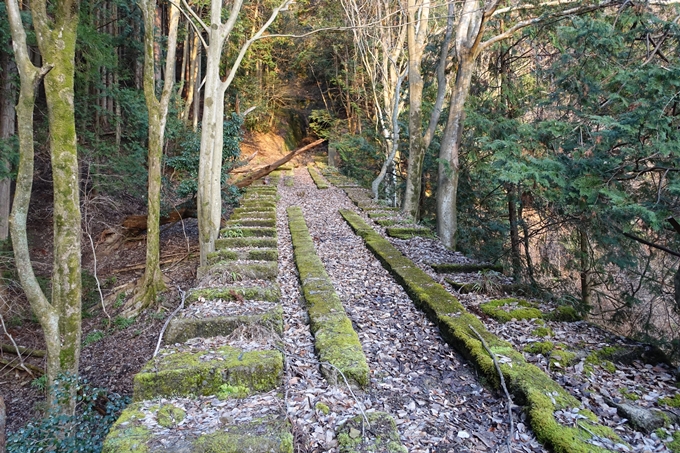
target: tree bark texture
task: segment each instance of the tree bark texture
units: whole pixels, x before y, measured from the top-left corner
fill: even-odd
[[[54,260],[52,278],[52,294],[51,303],[58,313],[60,346],[59,355],[59,372],[73,377],[77,376],[81,345],[81,224],[77,144],[74,111],[74,67],[79,0],[66,0],[59,2],[51,13],[52,17],[48,16],[46,0],[33,0],[30,5],[39,48],[44,62],[54,67],[45,77],[44,82],[48,111],[51,159],[53,179],[54,199],[53,223],[54,227]],[[70,385],[71,399],[63,409],[69,413],[75,413],[75,385]]]
[[[12,81],[16,73],[16,65],[8,52],[4,50],[0,50],[0,69],[2,72],[0,75],[0,139],[7,139],[11,137],[15,134],[15,113],[14,104],[16,101],[15,91]],[[7,240],[9,233],[9,217],[11,200],[10,189],[11,182],[10,178],[0,179],[0,241]],[[10,171],[9,162],[0,158],[0,166]]]
[[[21,81],[20,97],[17,106],[17,117],[19,122],[20,160],[14,205],[10,221],[16,264],[24,290],[43,329],[47,348],[47,370],[50,404],[55,405],[64,413],[71,414],[75,411],[75,386],[69,386],[70,398],[56,400],[53,391],[57,376],[61,374],[77,377],[81,335],[80,222],[78,171],[73,96],[74,60],[79,1],[62,1],[48,12],[46,2],[42,0],[32,1],[30,6],[39,49],[46,66],[38,70],[31,62],[16,0],[6,0],[15,54]],[[52,303],[48,303],[37,283],[31,265],[25,229],[33,175],[33,131],[32,126],[35,91],[40,80],[44,75],[50,134],[50,144],[54,191],[54,255]]]
[[[156,35],[162,31],[157,29],[159,15],[156,0],[139,0],[138,3],[144,19],[144,47],[145,51],[144,68],[144,90],[148,114],[148,201],[146,264],[144,276],[133,300],[133,306],[128,314],[132,315],[153,304],[157,299],[158,293],[166,289],[159,263],[160,259],[160,217],[161,167],[165,129],[170,98],[173,90],[175,73],[175,59],[179,18],[179,10],[170,4],[169,33],[168,31],[166,64],[164,75],[163,89],[159,100],[156,96],[156,77],[160,72],[159,67],[160,51],[156,46]]]
[[[511,258],[513,270],[513,277],[516,283],[520,282],[521,272],[521,265],[520,242],[518,225],[517,194],[517,186],[514,184],[510,184],[506,187],[508,206],[508,216],[510,227],[511,251]]]

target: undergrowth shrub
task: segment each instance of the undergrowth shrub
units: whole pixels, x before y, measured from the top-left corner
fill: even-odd
[[[71,416],[58,413],[56,409],[52,408],[47,411],[43,418],[30,422],[27,426],[8,436],[7,441],[7,453],[41,453],[45,452],[62,453],[97,453],[101,451],[103,442],[111,426],[130,401],[129,397],[124,397],[117,394],[108,394],[105,390],[92,387],[83,380],[79,382],[74,377],[62,376],[57,379],[54,389],[56,398],[62,401],[68,398],[69,390],[73,384],[77,386],[77,405],[76,414]]]

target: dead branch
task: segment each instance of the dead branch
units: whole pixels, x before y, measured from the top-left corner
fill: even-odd
[[[510,430],[507,440],[507,447],[509,452],[512,453],[511,443],[514,436],[514,421],[512,413],[512,407],[513,403],[510,395],[505,383],[504,377],[497,359],[482,336],[477,332],[475,328],[470,325],[467,325],[480,341],[485,349],[492,359],[500,379],[501,386],[506,396],[508,404],[508,411]]]
[[[153,354],[152,358],[156,357],[160,349],[161,344],[163,336],[170,322],[175,316],[178,312],[184,308],[186,297],[186,292],[182,290],[178,285],[177,288],[181,297],[181,302],[179,306],[175,309],[167,319],[164,324],[159,335],[159,336],[156,348]]]
[[[249,186],[256,180],[268,175],[279,167],[283,165],[299,154],[300,154],[314,148],[324,142],[326,139],[319,139],[303,147],[297,149],[291,152],[282,158],[255,171],[249,174],[235,184],[239,188],[243,188]]]
[[[42,368],[23,362],[15,363],[14,364],[15,360],[12,361],[0,358],[0,364],[13,369],[23,371],[34,377],[39,377],[44,374],[44,370]]]

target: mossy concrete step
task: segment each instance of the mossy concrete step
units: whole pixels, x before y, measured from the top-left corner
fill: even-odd
[[[240,211],[234,210],[229,219],[229,221],[233,221],[237,222],[247,220],[276,220],[276,214],[275,210],[258,211],[254,211],[242,210]]]
[[[365,243],[412,299],[438,327],[444,340],[470,360],[490,384],[500,387],[500,381],[492,358],[477,335],[481,336],[492,353],[497,356],[501,355],[507,359],[499,365],[505,380],[516,401],[526,405],[526,411],[530,425],[539,440],[555,452],[601,453],[607,450],[591,444],[594,434],[610,438],[617,443],[623,442],[612,429],[601,424],[595,414],[585,409],[579,409],[580,419],[575,426],[562,425],[553,414],[559,410],[570,410],[581,407],[581,403],[538,367],[527,362],[524,355],[507,342],[488,331],[479,319],[467,311],[455,297],[404,256],[387,240],[382,237],[353,211],[341,210],[341,214],[357,234],[363,238]]]
[[[369,412],[365,414],[370,428],[369,430],[363,416],[358,416],[351,419],[346,422],[338,429],[337,436],[340,453],[362,453],[366,452],[387,453],[407,453],[408,451],[401,442],[394,418],[390,414],[383,412]]]
[[[127,407],[111,428],[103,445],[102,453],[244,453],[293,453],[293,437],[291,427],[284,413],[263,415],[248,421],[227,421],[207,430],[204,426],[193,426],[187,429],[187,424],[192,418],[183,407],[187,405],[173,400],[167,400],[162,403],[152,404],[148,402],[133,403]],[[216,399],[206,401],[199,409],[202,413],[211,410],[215,412],[215,419],[220,419],[219,414],[223,412],[223,403]],[[209,406],[212,402],[217,403],[216,407]]]
[[[275,227],[263,227],[241,226],[232,226],[223,229],[220,231],[220,235],[222,238],[245,237],[276,237],[276,231],[277,231]]]
[[[228,346],[223,346],[214,350],[193,352],[173,352],[163,355],[163,349],[157,357],[148,362],[134,378],[133,400],[138,401],[162,397],[202,395],[204,396],[217,394],[222,386],[240,387],[247,393],[268,391],[280,386],[283,367],[283,354],[277,350],[246,351]]]
[[[475,292],[480,286],[479,282],[458,282],[448,278],[445,278],[445,280],[453,289],[457,291],[461,294],[467,294]]]
[[[250,314],[245,306],[243,310],[233,309],[230,315],[220,315],[212,317],[179,317],[172,319],[164,335],[165,344],[182,343],[189,339],[198,337],[205,338],[228,335],[241,326],[250,325],[257,325],[262,326],[280,335],[283,331],[283,311],[281,305],[277,304],[270,309],[261,313]],[[245,301],[244,305],[249,303]]]
[[[410,239],[414,237],[434,237],[433,233],[430,229],[426,228],[418,227],[386,227],[386,233],[388,236],[400,239]]]
[[[443,263],[439,264],[432,264],[431,266],[436,273],[474,273],[482,271],[492,271],[502,273],[503,269],[502,265],[496,265],[488,263]]]
[[[246,201],[240,204],[238,209],[254,210],[258,210],[275,209],[276,207],[276,201],[253,200],[251,201]]]
[[[254,215],[257,213],[276,213],[275,207],[258,207],[250,206],[248,207],[241,207],[233,209],[233,214],[240,215],[246,214],[250,215]],[[254,216],[250,218],[255,218]]]
[[[318,172],[313,167],[309,166],[307,168],[310,175],[310,176],[314,182],[318,189],[328,189],[329,185],[328,184]]]
[[[369,218],[373,219],[377,219],[390,218],[394,216],[394,212],[392,211],[386,211],[382,210],[380,211],[372,211],[367,214]]]
[[[291,207],[287,210],[294,251],[294,258],[299,274],[310,320],[310,328],[315,338],[315,348],[321,362],[327,362],[332,366],[322,366],[322,372],[332,384],[343,382],[338,372],[342,373],[351,384],[360,387],[366,387],[369,382],[369,368],[358,337],[350,321],[326,271],[316,252],[300,208]]]
[[[278,284],[273,283],[269,286],[252,286],[230,285],[218,287],[204,288],[197,288],[190,290],[187,296],[186,303],[192,303],[201,299],[208,300],[226,300],[230,301],[247,300],[259,300],[271,302],[279,302],[281,297],[281,292]]]
[[[274,215],[273,217],[261,219],[230,219],[226,224],[227,227],[276,227],[276,220]]]
[[[241,202],[250,201],[259,201],[276,202],[278,196],[276,191],[267,192],[263,191],[253,191],[245,194],[240,200]]]
[[[374,219],[374,222],[379,225],[385,227],[394,226],[399,224],[404,223],[404,221],[400,219],[396,218],[377,218],[379,219]]]
[[[278,261],[278,250],[275,248],[246,248],[244,249],[222,249],[208,254],[207,259],[209,265],[224,261],[250,260],[265,261]]]
[[[231,238],[220,238],[215,240],[215,249],[219,250],[227,248],[246,248],[250,247],[255,248],[273,248],[277,247],[277,238],[259,237],[233,237]]]
[[[209,277],[219,277],[222,282],[236,282],[246,280],[275,280],[278,274],[278,263],[270,261],[245,261],[243,262],[220,262],[212,265],[202,266],[197,269],[197,279],[203,279]]]

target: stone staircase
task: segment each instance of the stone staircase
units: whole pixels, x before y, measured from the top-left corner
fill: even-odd
[[[133,401],[112,428],[103,446],[104,453],[141,452],[270,452],[293,453],[293,438],[283,399],[284,355],[282,351],[283,314],[278,285],[276,211],[278,174],[271,174],[267,184],[259,183],[250,187],[216,242],[216,251],[208,257],[209,264],[197,270],[198,285],[188,293],[185,309],[170,322],[164,336],[164,346],[135,377]]]

